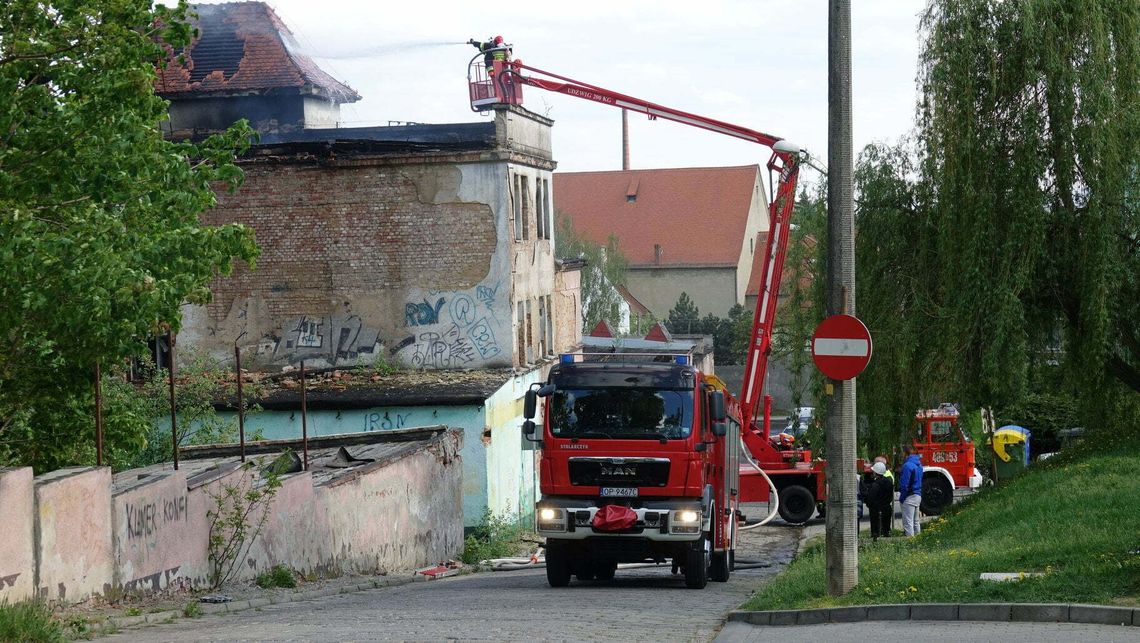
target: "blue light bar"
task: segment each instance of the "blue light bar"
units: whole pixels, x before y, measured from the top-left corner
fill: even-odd
[[[573,363],[574,359],[574,354],[562,354],[560,357],[560,363],[566,364]]]
[[[687,365],[689,361],[687,355],[675,355],[675,362],[680,365]]]

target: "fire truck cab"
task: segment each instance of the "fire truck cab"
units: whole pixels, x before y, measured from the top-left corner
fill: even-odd
[[[982,477],[975,464],[975,445],[967,434],[960,427],[958,410],[953,404],[941,404],[938,408],[921,410],[916,413],[913,434],[913,445],[923,464],[922,504],[921,511],[928,515],[939,515],[952,501],[955,488],[976,489],[982,484]]]
[[[567,585],[573,575],[582,580],[613,578],[618,563],[671,561],[674,571],[683,570],[687,587],[703,588],[708,580],[727,581],[733,561],[738,491],[739,422],[728,416],[723,384],[688,364],[687,356],[605,354],[597,355],[565,355],[551,369],[546,384],[527,392],[524,403],[524,435],[541,435],[540,485],[543,497],[536,507],[537,534],[546,538],[546,566],[548,582],[553,588]],[[534,423],[538,398],[544,398],[541,429]]]

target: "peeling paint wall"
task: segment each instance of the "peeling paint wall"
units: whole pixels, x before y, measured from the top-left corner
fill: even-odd
[[[113,498],[110,468],[61,469],[32,479],[30,469],[0,470],[0,502],[4,512],[0,527],[0,600],[20,601],[36,594],[51,601],[76,602],[97,595],[209,587],[211,568],[209,557],[210,512],[219,506],[214,499],[228,487],[248,489],[260,469],[237,466],[235,457],[229,465],[189,483],[184,472],[148,470],[135,484],[122,482],[131,472],[122,473]],[[365,465],[315,486],[310,471],[287,475],[269,505],[268,521],[246,556],[237,561],[233,580],[249,580],[277,563],[304,573],[327,574],[407,570],[458,556],[463,548],[461,431],[450,430],[434,436],[419,448],[396,459]]]
[[[487,447],[488,453],[487,485],[488,491],[487,506],[497,515],[517,516],[523,524],[533,524],[534,504],[537,498],[536,451],[524,449],[524,439],[521,428],[524,395],[530,384],[544,381],[546,369],[537,369],[516,377],[486,400],[487,421],[491,434]]]
[[[0,468],[0,602],[15,602],[31,598],[35,595],[35,581],[33,572],[35,543],[34,536],[33,471],[31,467],[16,468]]]
[[[192,578],[189,574],[204,561],[187,561],[187,552],[202,551],[205,546],[205,534],[193,526],[200,525],[201,515],[194,521],[185,473],[181,471],[167,471],[140,479],[136,485],[118,492],[113,497],[113,528],[115,573],[114,586],[128,592],[161,590],[188,587]]]
[[[36,575],[39,595],[45,599],[73,601],[108,592],[113,582],[111,499],[111,472],[109,467],[62,469],[36,477],[34,491],[37,513],[37,551],[38,571]]]
[[[553,297],[554,321],[555,353],[570,352],[580,345],[582,340],[582,305],[580,292],[581,276],[581,270],[574,269],[560,271],[555,274],[555,288]]]
[[[542,350],[519,346],[517,302],[533,300],[531,318],[521,318],[539,348],[538,299],[552,295],[554,276],[552,232],[538,235],[536,216],[549,210],[550,161],[548,120],[516,111],[496,117],[496,135],[507,147],[478,154],[454,155],[354,156],[317,160],[303,153],[243,161],[245,184],[234,194],[219,195],[219,205],[207,215],[210,223],[240,222],[253,228],[262,251],[255,271],[239,265],[232,276],[214,280],[210,304],[184,307],[180,345],[207,352],[224,361],[232,360],[232,347],[237,342],[250,369],[273,370],[305,360],[309,367],[366,365],[383,360],[424,369],[490,368],[535,362]],[[525,212],[530,232],[516,241],[515,208]],[[512,186],[525,177],[530,187],[516,191]]]

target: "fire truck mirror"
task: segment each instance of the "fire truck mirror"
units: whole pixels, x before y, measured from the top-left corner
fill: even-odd
[[[722,421],[712,423],[712,432],[714,436],[719,437],[723,437],[727,435],[727,427],[726,423]]]
[[[537,392],[533,389],[532,389],[525,392],[523,415],[527,420],[533,419],[535,417],[537,404]],[[533,422],[531,422],[531,431],[533,431]]]
[[[726,410],[724,394],[720,391],[715,391],[711,393],[709,400],[710,402],[710,415],[713,422],[721,423],[726,420]],[[717,435],[724,435],[723,432]]]
[[[524,435],[529,436],[533,436],[536,429],[536,425],[533,421],[528,419],[523,423],[522,427]]]

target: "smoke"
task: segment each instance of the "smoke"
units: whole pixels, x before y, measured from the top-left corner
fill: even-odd
[[[329,60],[343,60],[380,57],[409,52],[407,51],[469,44],[465,42],[445,41],[411,41],[404,42],[377,44],[341,50],[334,49],[320,52],[310,50],[295,43],[290,43],[290,49],[311,58],[319,58]]]

